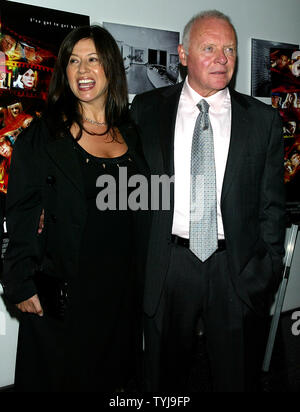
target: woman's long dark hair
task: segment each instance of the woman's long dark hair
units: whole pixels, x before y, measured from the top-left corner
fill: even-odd
[[[128,113],[128,95],[126,78],[123,60],[116,42],[110,33],[105,29],[97,25],[78,27],[68,34],[61,45],[50,84],[48,98],[46,114],[46,118],[51,128],[57,137],[64,136],[67,131],[69,131],[72,124],[77,123],[79,127],[78,140],[81,136],[84,129],[83,124],[81,108],[77,98],[74,95],[69,86],[66,73],[66,69],[75,44],[82,39],[91,39],[93,40],[108,82],[108,86],[105,110],[105,117],[107,125],[106,132],[110,130],[114,138],[114,128],[118,126],[127,119]]]

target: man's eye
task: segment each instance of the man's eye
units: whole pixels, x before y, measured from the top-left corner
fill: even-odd
[[[234,55],[235,53],[235,48],[233,47],[229,47],[225,48],[225,53],[230,55]]]

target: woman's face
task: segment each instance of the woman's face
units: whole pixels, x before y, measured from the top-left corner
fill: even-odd
[[[66,72],[69,85],[74,94],[82,103],[105,104],[107,94],[108,82],[103,67],[101,63],[93,39],[82,39],[75,44],[67,66]]]
[[[18,104],[14,104],[16,105],[11,106],[11,112],[13,116],[13,117],[17,117],[20,113],[20,106]]]
[[[23,74],[22,79],[22,83],[23,83],[25,88],[33,88],[35,79],[34,72],[32,69],[29,69]]]

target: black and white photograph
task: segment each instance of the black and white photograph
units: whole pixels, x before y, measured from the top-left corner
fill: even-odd
[[[252,39],[251,42],[251,95],[255,97],[271,97],[271,88],[270,53],[271,48],[284,49],[286,48],[289,49],[293,48],[298,49],[298,45],[292,44],[283,43],[274,41],[269,41],[257,39]]]
[[[104,22],[103,25],[113,36],[119,46],[124,62],[128,85],[128,91],[130,96],[144,92],[152,89],[175,84],[177,82],[179,74],[179,59],[177,49],[179,41],[179,32],[168,31],[127,25]]]

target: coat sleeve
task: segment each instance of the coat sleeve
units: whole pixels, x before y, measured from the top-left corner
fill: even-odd
[[[36,293],[36,289],[32,277],[37,267],[39,258],[39,236],[37,232],[39,220],[42,209],[42,198],[41,194],[42,186],[42,179],[41,160],[37,148],[40,140],[39,131],[39,127],[35,124],[20,136],[15,145],[12,156],[12,160],[9,174],[8,189],[6,203],[6,219],[9,242],[4,259],[3,273],[3,277],[1,281],[6,296],[13,303],[18,303],[31,297]]]
[[[262,237],[266,245],[268,245],[270,254],[275,258],[277,263],[281,262],[284,254],[285,218],[285,199],[284,176],[284,161],[283,163],[284,153],[282,131],[282,123],[278,113],[273,109],[273,117],[270,123],[270,127],[269,142],[264,173],[262,177],[261,198],[261,214],[260,216]]]
[[[238,276],[234,278],[236,289],[244,301],[260,316],[268,316],[276,292],[280,283],[283,265],[282,261],[284,254],[285,220],[285,195],[283,165],[283,143],[281,123],[280,118],[274,110],[266,123],[269,132],[266,135],[266,152],[264,168],[263,172],[260,177],[261,181],[259,201],[259,222],[260,236],[255,245],[255,250],[252,256]]]

